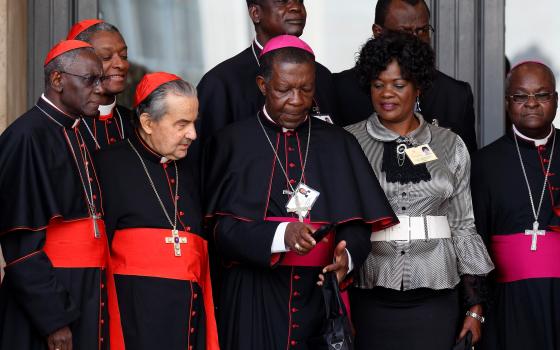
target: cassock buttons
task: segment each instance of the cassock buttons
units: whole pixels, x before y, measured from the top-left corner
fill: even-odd
[[[289,146],[288,149],[289,152],[291,152],[295,151],[295,148],[291,146]]]
[[[198,293],[194,293],[193,295],[193,299],[197,299],[198,297]]]
[[[292,328],[294,329],[299,328],[299,324],[294,323],[293,325],[292,323]]]
[[[193,332],[194,334],[195,328],[191,328],[190,331],[191,335]]]
[[[182,216],[184,216],[184,212],[183,211],[179,211],[179,215]]]
[[[291,162],[288,164],[290,168],[293,168],[297,165],[295,163]]]
[[[293,276],[294,280],[299,280],[301,277],[299,275],[295,275]]]
[[[293,183],[294,185],[296,181],[294,179],[290,179],[289,182],[289,183],[293,185]]]
[[[294,297],[296,297],[300,296],[300,293],[298,291],[294,291],[293,294]]]
[[[294,313],[300,310],[296,309],[298,308],[292,307],[291,309],[292,314],[293,313]]]
[[[293,340],[292,339],[290,343],[291,345],[292,346],[293,346],[297,345],[297,341]]]
[[[191,314],[192,317],[195,317],[196,315],[196,311],[192,311]]]
[[[171,178],[170,179],[170,183],[175,184],[175,179]]]
[[[287,133],[286,131],[286,136],[291,137],[292,136],[292,132],[288,131]]]

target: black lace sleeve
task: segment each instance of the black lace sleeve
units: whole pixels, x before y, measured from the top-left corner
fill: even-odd
[[[486,308],[488,300],[488,290],[487,279],[485,276],[469,275],[461,275],[461,287],[463,308],[467,309],[474,305],[479,304],[483,304],[483,307]]]

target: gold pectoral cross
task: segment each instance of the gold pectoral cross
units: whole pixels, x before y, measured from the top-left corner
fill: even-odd
[[[181,249],[180,245],[182,244],[186,244],[187,242],[187,238],[185,237],[180,237],[178,231],[179,230],[174,229],[170,232],[172,232],[172,236],[170,237],[165,237],[165,243],[172,244],[174,245],[174,255],[177,257],[181,256]]]

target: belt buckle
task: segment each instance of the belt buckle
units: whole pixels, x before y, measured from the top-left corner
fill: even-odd
[[[406,242],[410,241],[410,218],[406,218],[406,219],[401,221],[400,223],[396,225],[391,227],[389,238],[390,241],[395,241]],[[401,220],[401,218],[398,219]]]

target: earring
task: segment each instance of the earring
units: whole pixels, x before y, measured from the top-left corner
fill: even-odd
[[[416,99],[415,108],[415,112],[421,112],[421,110],[419,96],[417,96]]]

